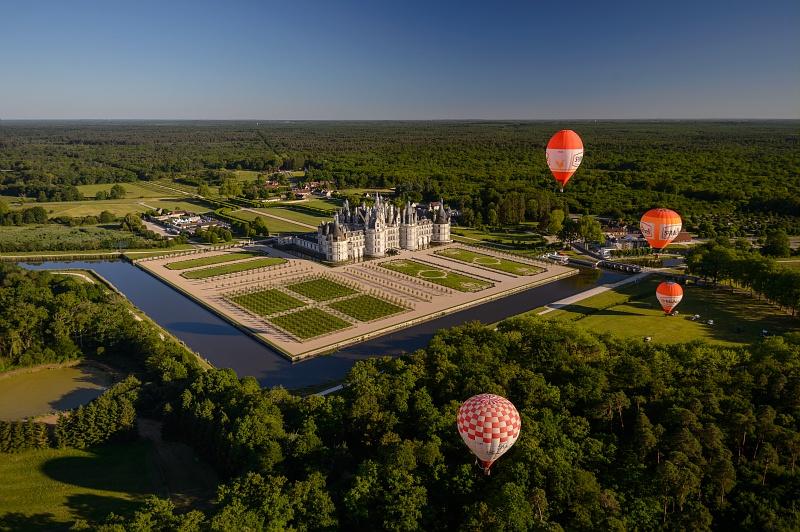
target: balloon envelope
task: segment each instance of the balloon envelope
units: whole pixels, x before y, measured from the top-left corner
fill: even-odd
[[[459,409],[457,419],[458,431],[464,441],[469,448],[477,457],[486,471],[491,467],[492,463],[505,453],[516,441],[520,433],[521,421],[519,414],[513,404],[503,397],[492,394],[481,394],[472,397],[465,401]]]
[[[547,145],[546,152],[546,157],[548,165],[554,177],[559,183],[562,189],[581,164],[584,151],[582,140],[577,133],[571,130],[561,130],[553,135]]]
[[[656,208],[648,211],[643,215],[640,221],[640,230],[642,234],[652,248],[661,250],[674,240],[680,232],[682,227],[682,222],[680,217],[676,212],[669,209],[661,208]]]
[[[669,314],[679,303],[682,299],[683,295],[683,289],[679,284],[671,281],[664,281],[658,285],[656,292],[656,296],[660,303],[665,313]]]

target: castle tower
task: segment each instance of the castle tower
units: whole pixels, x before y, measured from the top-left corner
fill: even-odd
[[[450,229],[450,217],[444,206],[443,200],[440,200],[440,205],[433,216],[433,225],[431,241],[433,243],[447,243],[451,242]]]

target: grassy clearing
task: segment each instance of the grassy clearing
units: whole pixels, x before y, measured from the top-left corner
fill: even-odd
[[[316,301],[326,301],[340,297],[355,294],[356,290],[331,280],[323,278],[317,278],[309,281],[288,285],[288,289]]]
[[[151,455],[151,444],[144,442],[108,445],[89,450],[61,449],[46,449],[4,455],[0,463],[0,515],[8,519],[11,512],[34,518],[26,520],[20,519],[24,527],[8,529],[65,530],[77,518],[95,521],[101,520],[109,513],[127,514],[132,512],[144,497],[157,492],[156,476]]]
[[[487,268],[517,275],[533,275],[543,272],[543,268],[538,267],[489,255],[483,254],[460,248],[450,248],[435,252],[435,254],[473,264]]]
[[[126,190],[125,199],[160,197],[167,195],[163,192],[159,192],[150,187],[142,186],[136,183],[129,183],[118,183]],[[77,186],[78,190],[87,198],[93,197],[100,191],[110,192],[111,188],[116,184],[107,182],[106,184],[101,184],[81,185]]]
[[[261,215],[261,217],[265,222],[271,235],[283,233],[295,233],[297,232],[306,233],[311,230],[307,227]],[[229,213],[229,215],[244,221],[253,221],[259,214],[250,211],[238,210]]]
[[[305,303],[277,289],[269,289],[263,291],[255,292],[232,297],[230,299],[237,304],[260,316],[266,316],[291,309],[305,306]]]
[[[218,255],[202,257],[193,259],[178,261],[165,264],[165,268],[172,270],[179,270],[203,266],[211,265],[253,257],[258,255],[257,253],[249,252],[237,252]]]
[[[324,211],[333,214],[342,205],[342,201],[337,198],[311,198],[301,203],[309,208]]]
[[[301,339],[307,339],[326,334],[345,328],[352,324],[320,309],[316,308],[310,308],[276,317],[270,319],[271,322]]]
[[[778,260],[777,263],[779,267],[789,269],[795,269],[800,270],[800,259],[795,260]]]
[[[260,212],[284,218],[298,222],[316,226],[321,222],[325,222],[330,221],[330,215],[315,214],[313,210],[298,205],[296,206],[270,207],[255,209]]]
[[[573,320],[578,324],[591,330],[606,332],[627,337],[652,337],[653,341],[665,343],[675,343],[700,339],[724,345],[734,346],[748,344],[758,340],[762,329],[767,329],[772,335],[798,329],[800,320],[781,313],[771,305],[742,293],[719,288],[686,287],[683,300],[678,307],[679,315],[665,317],[655,296],[655,288],[662,279],[650,278],[637,284],[631,283],[544,315],[548,319],[560,319]],[[701,320],[693,321],[689,317],[699,313]],[[706,324],[709,319],[714,320],[714,325]]]
[[[355,297],[339,301],[329,304],[330,307],[351,317],[363,322],[370,321],[392,315],[404,311],[404,308],[384,300],[368,295],[360,295]]]
[[[380,266],[388,269],[463,292],[476,292],[492,286],[490,282],[471,277],[448,270],[443,269],[411,260],[394,260],[381,263]]]
[[[189,271],[181,273],[181,276],[188,279],[200,279],[212,277],[230,273],[236,273],[275,265],[284,263],[286,260],[281,258],[267,257],[252,260],[238,261],[234,263],[215,267]]]

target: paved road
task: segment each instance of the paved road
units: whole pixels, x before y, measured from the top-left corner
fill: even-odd
[[[554,302],[547,305],[545,309],[537,314],[542,315],[575,303],[601,293],[611,290],[628,283],[637,282],[648,276],[652,272],[646,271],[641,273],[628,277],[614,284],[603,286],[598,286],[593,288]]]

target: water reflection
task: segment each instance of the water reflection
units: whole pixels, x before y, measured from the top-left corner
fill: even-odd
[[[349,347],[330,355],[292,364],[268,347],[243,333],[214,314],[145,272],[127,262],[119,261],[71,261],[21,265],[31,269],[92,269],[113,284],[150,317],[216,366],[232,368],[241,376],[255,376],[263,386],[281,385],[288,388],[306,387],[342,378],[356,360],[379,355],[409,352],[425,346],[434,333],[438,330],[474,320],[490,323],[539,307],[597,285],[610,284],[624,278],[627,274],[597,270],[582,270],[581,274],[515,294],[510,296]]]

